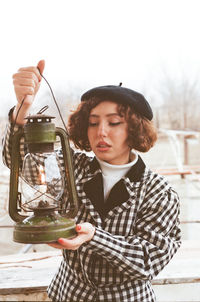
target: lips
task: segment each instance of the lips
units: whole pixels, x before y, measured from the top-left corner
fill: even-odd
[[[97,149],[102,152],[105,151],[107,151],[111,146],[111,145],[103,141],[99,142],[97,145]]]
[[[104,147],[108,147],[112,146],[107,143],[102,141],[98,143],[97,146],[98,147],[102,148],[101,147],[103,148]]]

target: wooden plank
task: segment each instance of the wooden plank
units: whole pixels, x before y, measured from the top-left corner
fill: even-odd
[[[31,253],[6,256],[0,257],[0,294],[6,295],[11,294],[23,294],[46,291],[46,288],[50,282],[56,271],[62,258],[61,251],[49,252]]]
[[[167,167],[161,168],[157,167],[153,169],[156,173],[163,175],[187,175],[196,173],[199,174],[200,172],[200,166],[189,166],[183,165],[182,169],[178,169],[178,167]]]
[[[24,302],[25,301],[35,302],[42,301],[51,301],[53,300],[49,299],[46,292],[34,292],[36,293],[20,294],[14,294],[4,295],[0,295],[0,301],[9,301],[7,302],[14,301],[20,301]]]
[[[158,285],[154,285],[153,287],[157,300],[157,302],[199,302],[200,300],[200,283],[195,283],[189,284],[191,283],[187,283],[185,284],[178,284]]]
[[[167,266],[160,273],[153,281],[152,283],[156,285],[167,284],[175,284],[196,283],[200,283],[200,241],[193,241],[189,240],[183,242],[181,247]]]

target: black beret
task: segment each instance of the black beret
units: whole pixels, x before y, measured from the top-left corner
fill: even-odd
[[[149,104],[143,95],[133,90],[128,88],[122,87],[120,82],[119,86],[110,85],[97,87],[94,88],[89,90],[82,95],[81,100],[82,101],[86,101],[93,97],[98,97],[102,99],[102,101],[104,100],[108,100],[123,104],[128,104],[134,108],[136,112],[150,120],[152,120],[153,116],[153,113],[151,108]]]

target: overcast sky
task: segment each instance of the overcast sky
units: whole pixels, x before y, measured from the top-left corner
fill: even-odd
[[[12,75],[19,67],[32,65],[36,65],[40,59],[45,59],[46,65],[44,74],[56,92],[60,90],[71,92],[76,90],[80,93],[91,87],[107,84],[118,84],[122,82],[124,86],[140,91],[144,91],[150,98],[157,94],[157,87],[163,71],[169,74],[175,80],[183,74],[190,77],[200,77],[200,44],[199,40],[200,24],[199,14],[200,10],[200,0],[194,0],[70,0],[0,0],[0,29],[1,33],[0,68],[0,114],[6,114],[7,108],[15,104],[15,99],[12,84]],[[40,94],[49,88],[43,83]]]

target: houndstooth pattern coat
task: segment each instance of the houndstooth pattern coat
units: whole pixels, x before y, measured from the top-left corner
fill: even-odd
[[[155,302],[155,296],[150,282],[166,265],[176,252],[180,245],[179,210],[179,199],[176,193],[166,180],[146,167],[140,156],[137,162],[119,182],[112,189],[105,204],[103,194],[103,185],[101,169],[95,157],[89,157],[85,153],[73,152],[73,161],[77,190],[79,198],[79,209],[76,219],[76,223],[90,222],[97,228],[92,241],[83,244],[77,251],[63,250],[63,259],[57,273],[48,288],[48,295],[54,301],[68,301],[127,302]],[[10,166],[10,151],[12,144],[10,133],[12,127],[9,123],[3,142],[3,154],[5,165]],[[63,167],[62,151],[58,151],[60,161]],[[23,141],[21,147],[21,156],[25,154]],[[19,126],[15,126],[15,132]]]

